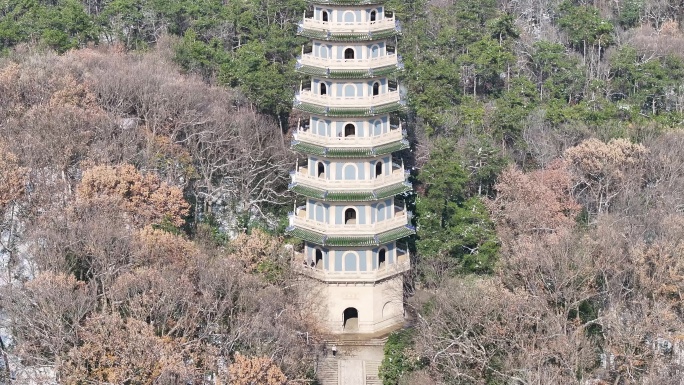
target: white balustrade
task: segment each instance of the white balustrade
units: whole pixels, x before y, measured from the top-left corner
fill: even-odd
[[[395,212],[393,217],[379,222],[368,224],[329,224],[311,219],[301,215],[299,213],[307,210],[298,210],[295,215],[290,215],[290,225],[317,232],[326,234],[330,236],[350,236],[355,235],[360,236],[377,234],[404,226],[408,224],[409,217],[406,211]]]
[[[299,61],[301,65],[316,67],[328,68],[332,70],[367,70],[373,68],[379,68],[394,65],[398,65],[399,59],[397,54],[387,54],[376,57],[372,57],[363,59],[342,59],[324,58],[316,56],[311,53],[302,54],[302,55]]]
[[[388,133],[384,133],[376,136],[361,137],[355,136],[342,136],[332,137],[319,135],[307,130],[300,129],[295,132],[294,135],[295,140],[300,140],[307,143],[324,146],[345,147],[352,148],[357,147],[378,146],[399,141],[403,139],[404,134],[400,126],[398,129],[391,129]]]
[[[319,177],[310,175],[306,172],[308,170],[300,168],[298,172],[291,172],[291,182],[307,186],[325,190],[344,191],[353,191],[377,189],[400,183],[406,181],[407,176],[402,166],[399,168],[394,168],[390,174],[386,175],[382,175],[371,179],[357,180],[344,180],[328,179],[324,177]]]
[[[395,17],[385,17],[375,21],[342,22],[336,22],[317,20],[318,19],[304,17],[302,25],[304,29],[323,31],[329,31],[332,33],[363,33],[381,31],[394,28],[396,25]]]
[[[384,279],[410,270],[410,262],[407,254],[397,256],[397,262],[391,264],[387,264],[383,267],[374,270],[362,271],[330,271],[319,268],[308,266],[305,254],[296,252],[294,256],[293,263],[293,267],[302,273],[309,276],[323,281],[327,280],[341,282],[341,281],[370,282]]]
[[[368,108],[375,106],[392,103],[400,102],[401,98],[398,90],[392,91],[384,92],[376,96],[370,96],[340,97],[329,95],[322,95],[316,94],[309,90],[301,90],[295,97],[301,102],[319,105],[323,105],[334,108],[337,107],[343,108],[344,107]]]

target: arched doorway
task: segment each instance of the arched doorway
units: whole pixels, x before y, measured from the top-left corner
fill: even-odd
[[[321,178],[325,177],[325,166],[323,162],[318,162],[317,165],[317,175],[320,179]]]
[[[356,224],[357,216],[356,210],[352,208],[349,208],[345,210],[344,216],[345,220],[345,224]]]
[[[345,132],[344,136],[347,137],[352,137],[356,136],[356,127],[354,124],[350,123],[345,125]]]
[[[374,9],[372,12],[371,10],[370,17],[370,21],[372,22],[376,21],[377,13]]]
[[[355,57],[355,50],[352,48],[347,48],[346,50],[345,48],[344,55],[345,59],[354,59]]]
[[[373,96],[378,96],[379,94],[380,85],[379,82],[375,82],[374,84],[373,82],[372,92]]]
[[[320,86],[320,95],[327,95],[327,87],[325,83],[321,83]]]
[[[322,11],[322,21],[324,22],[328,22],[329,20],[329,16],[327,11]]]
[[[346,308],[343,313],[343,330],[346,332],[353,332],[358,331],[358,310],[355,308]]]
[[[386,248],[385,250],[384,248],[380,250],[378,254],[378,268],[381,269],[385,267],[386,263]]]
[[[383,165],[382,161],[377,161],[375,167],[375,174],[376,178],[382,176]]]
[[[323,254],[321,250],[320,249],[316,249],[315,254],[315,260],[314,265],[316,269],[323,269]]]

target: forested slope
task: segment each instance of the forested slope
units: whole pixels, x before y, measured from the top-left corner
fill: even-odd
[[[295,160],[287,145],[289,130],[298,120],[290,111],[293,92],[299,81],[293,63],[304,41],[296,37],[296,24],[306,8],[306,1],[43,1],[0,2],[0,221],[3,274],[2,309],[16,340],[9,350],[26,364],[54,367],[63,383],[77,383],[77,378],[114,382],[133,377],[136,383],[202,381],[210,374],[235,381],[261,375],[273,384],[310,378],[317,332],[291,296],[290,274],[279,227],[293,198],[286,193],[288,174]],[[382,371],[385,383],[506,384],[679,384],[684,357],[681,299],[684,280],[681,197],[684,193],[684,4],[674,0],[578,1],[388,1],[404,27],[397,47],[406,67],[399,77],[410,102],[404,118],[412,139],[412,150],[400,154],[413,171],[415,194],[406,197],[414,206],[418,235],[413,241],[415,268],[407,289],[414,329],[391,337]],[[141,345],[158,356],[142,355]]]

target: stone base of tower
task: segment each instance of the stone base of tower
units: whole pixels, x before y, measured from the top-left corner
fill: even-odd
[[[399,327],[404,324],[403,289],[403,275],[398,275],[380,282],[368,283],[351,282],[339,283],[325,283],[312,279],[302,277],[300,289],[307,312],[316,319],[323,332],[334,334],[376,334],[383,331]]]

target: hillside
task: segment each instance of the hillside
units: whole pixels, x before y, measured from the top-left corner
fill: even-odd
[[[310,383],[324,337],[296,301],[290,260],[295,241],[282,236],[287,213],[295,202],[287,187],[296,159],[287,142],[300,117],[291,112],[293,94],[300,81],[293,64],[306,41],[295,34],[307,4],[304,0],[253,1],[28,1],[0,3],[0,332],[13,376],[22,381],[39,367],[49,368],[62,383],[206,383],[217,380],[281,384]],[[402,23],[402,36],[396,43],[405,67],[398,79],[410,103],[402,118],[412,144],[398,158],[411,168],[414,192],[403,196],[413,211],[417,234],[410,242],[414,265],[407,290],[413,328],[389,337],[380,374],[385,384],[679,384],[684,362],[683,276],[684,114],[684,4],[673,0],[567,1],[401,1],[387,1]],[[11,375],[0,368],[0,384]]]

